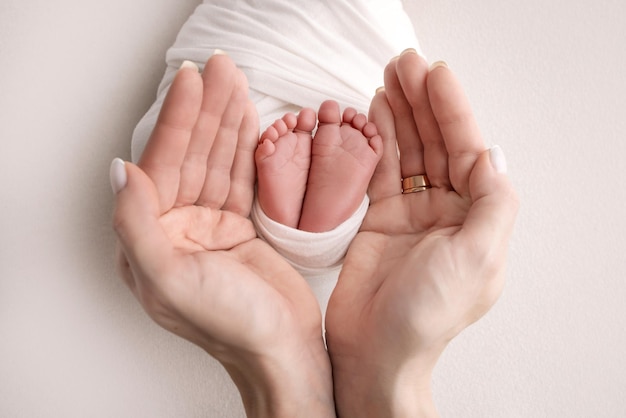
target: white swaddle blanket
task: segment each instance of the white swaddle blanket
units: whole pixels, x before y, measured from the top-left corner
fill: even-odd
[[[257,107],[262,130],[287,111],[297,111],[303,107],[317,108],[325,99],[337,100],[342,108],[349,106],[366,113],[376,88],[383,84],[383,70],[389,59],[408,47],[420,48],[411,23],[404,11],[400,0],[335,0],[331,1],[273,0],[205,0],[195,11],[182,28],[175,43],[167,52],[167,69],[158,91],[157,100],[137,127],[133,139],[133,160],[138,159],[155,122],[166,92],[182,62],[191,59],[201,67],[216,49],[224,49],[248,77],[252,99]]]
[[[383,84],[383,70],[389,59],[410,47],[420,50],[411,22],[404,11],[400,0],[334,0],[330,1],[266,0],[205,0],[195,11],[180,31],[175,43],[167,52],[167,69],[159,88],[156,101],[134,131],[132,146],[133,161],[138,159],[153,128],[166,93],[183,60],[192,60],[201,67],[217,48],[224,50],[245,73],[249,82],[251,99],[256,104],[262,130],[288,111],[298,112],[302,107],[318,108],[324,100],[334,99],[344,108],[350,106],[366,114],[375,89]],[[253,218],[261,236],[269,242],[303,274],[317,295],[323,310],[338,274],[340,263],[324,266],[325,270],[311,269],[301,257],[292,257],[295,249],[300,249],[313,257],[332,248],[336,254],[344,254],[365,213],[363,206],[341,229],[316,235],[303,246],[298,244],[302,236],[301,231],[285,229],[274,224],[255,207],[256,214]]]

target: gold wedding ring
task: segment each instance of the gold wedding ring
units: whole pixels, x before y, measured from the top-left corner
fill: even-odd
[[[403,194],[414,193],[424,191],[432,187],[429,181],[427,176],[425,175],[417,175],[409,177],[402,179],[402,184]]]

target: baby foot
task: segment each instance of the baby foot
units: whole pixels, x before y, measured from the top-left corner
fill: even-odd
[[[368,122],[366,116],[351,108],[346,109],[342,116],[337,101],[325,101],[320,107],[318,114],[319,123],[312,145],[310,170],[300,217],[299,229],[312,232],[320,232],[332,230],[350,217],[360,205],[367,191],[370,180],[382,154],[382,140],[374,124]]]
[[[311,150],[312,132],[316,124],[316,113],[311,109],[304,108],[297,116],[292,113],[288,113],[276,121],[262,134],[255,155],[258,180],[258,197],[261,207],[267,216],[277,222],[293,228],[297,228],[301,214],[302,206],[306,188],[311,159]]]

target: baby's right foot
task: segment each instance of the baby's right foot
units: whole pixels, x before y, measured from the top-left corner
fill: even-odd
[[[311,148],[312,132],[316,124],[316,113],[311,109],[304,108],[297,116],[292,113],[288,113],[268,127],[261,137],[255,155],[257,169],[258,185],[257,195],[262,209],[269,218],[281,224],[294,228],[298,228],[311,160]]]
[[[350,108],[341,113],[337,102],[329,100],[321,104],[318,114],[319,123],[312,146],[311,166],[299,225],[299,229],[312,232],[330,231],[349,218],[360,206],[365,196],[374,171],[382,155],[382,140],[374,124],[367,121],[367,117]]]

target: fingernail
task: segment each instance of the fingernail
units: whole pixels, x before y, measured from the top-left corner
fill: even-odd
[[[432,71],[437,68],[440,67],[449,68],[448,64],[444,61],[436,61],[438,62],[434,62],[430,67],[430,71]]]
[[[376,90],[376,94],[383,92],[385,92],[385,87],[383,86],[379,87]]]
[[[110,168],[110,181],[112,189],[114,194],[118,194],[127,184],[127,175],[125,166],[125,162],[119,158],[115,158],[112,162]]]
[[[225,51],[220,49],[215,49],[213,53],[213,55],[227,55]]]
[[[199,71],[199,69],[197,65],[193,62],[188,60],[184,60],[186,61],[183,61],[180,67],[180,69],[194,69],[195,71]]]
[[[399,55],[402,56],[409,53],[416,54],[418,54],[417,53],[416,49],[412,48],[407,48]]]
[[[507,174],[507,166],[506,159],[502,150],[497,144],[490,149],[490,160],[493,167],[498,173],[503,174]]]

